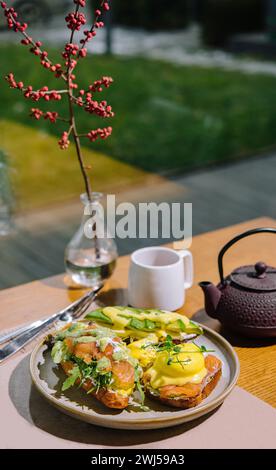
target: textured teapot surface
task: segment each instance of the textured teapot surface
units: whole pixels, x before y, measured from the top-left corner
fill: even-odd
[[[246,290],[238,286],[231,280],[231,275],[226,280],[226,284],[218,286],[221,292],[221,296],[217,308],[215,317],[224,323],[230,326],[236,327],[239,325],[243,326],[262,327],[276,327],[276,291],[268,291]]]
[[[236,236],[225,245],[218,254],[218,264],[220,279],[220,284],[216,286],[210,282],[204,281],[199,284],[203,291],[205,298],[205,310],[208,315],[219,320],[222,324],[248,336],[257,337],[276,337],[276,268],[267,265],[263,262],[259,262],[254,265],[244,266],[237,268],[228,277],[224,277],[223,258],[226,252],[235,244],[240,240],[259,233],[276,234],[276,228],[263,227],[249,230]]]

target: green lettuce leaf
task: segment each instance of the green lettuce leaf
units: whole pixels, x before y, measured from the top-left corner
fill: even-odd
[[[62,391],[64,391],[73,386],[78,378],[81,378],[81,373],[79,368],[77,365],[73,365],[75,366],[71,369],[70,374],[67,378],[63,383],[62,387]]]
[[[51,356],[53,360],[57,365],[68,358],[68,350],[64,342],[62,341],[56,341],[51,351]]]

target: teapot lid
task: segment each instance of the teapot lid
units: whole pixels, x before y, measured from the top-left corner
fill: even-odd
[[[231,274],[230,277],[233,282],[239,286],[248,289],[262,291],[276,291],[276,268],[268,266],[263,262],[259,262],[254,265],[243,266],[234,270]]]

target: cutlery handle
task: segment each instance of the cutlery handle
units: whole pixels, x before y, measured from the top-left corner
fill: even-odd
[[[31,324],[29,329],[16,336],[16,337],[0,350],[0,363],[17,352],[21,349],[40,334],[44,329],[52,324],[57,320],[65,313],[72,312],[72,316],[74,317],[74,313],[77,309],[79,307],[85,304],[88,300],[88,299],[92,301],[96,296],[101,287],[94,291],[90,291],[81,298],[71,304],[66,308],[61,311],[56,313],[49,317],[44,320],[40,320]]]
[[[15,328],[6,333],[0,335],[0,344],[2,344],[8,341],[9,340],[14,338],[25,332],[38,326],[41,324],[41,320],[39,320],[25,325],[18,328]]]
[[[17,352],[21,349],[42,332],[46,327],[51,325],[57,320],[61,313],[57,313],[52,316],[46,320],[42,321],[40,325],[25,332],[21,334],[1,349],[0,350],[0,363]]]
[[[51,317],[56,318],[56,315],[60,316],[63,314],[72,310],[79,305],[81,305],[91,294],[92,293],[87,293],[89,294],[86,294],[81,298],[71,304],[64,309],[57,313],[48,317],[45,319],[38,320],[22,326],[18,328],[16,328],[5,334],[0,335],[0,344],[2,344],[8,341],[9,340],[17,337],[23,333],[38,327],[43,324],[44,321],[53,318]]]

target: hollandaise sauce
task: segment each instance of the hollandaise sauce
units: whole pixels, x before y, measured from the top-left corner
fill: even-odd
[[[124,337],[129,337],[135,339],[139,339],[145,337],[150,333],[156,334],[158,338],[162,338],[169,334],[175,337],[185,337],[190,334],[196,336],[202,334],[202,328],[190,320],[186,317],[175,312],[170,312],[162,310],[148,309],[147,310],[116,306],[117,307],[105,307],[91,312],[86,315],[86,320],[92,320],[100,324],[107,326],[116,331],[117,335]]]
[[[139,340],[131,342],[128,347],[132,356],[139,361],[140,365],[144,368],[149,366],[154,360],[156,356],[157,352],[156,348],[154,346],[158,344],[158,336],[155,334],[150,334],[145,338]]]
[[[201,382],[207,374],[207,370],[205,366],[204,356],[200,348],[193,343],[185,343],[180,346],[179,352],[175,352],[166,350],[158,352],[156,355],[153,365],[148,369],[147,374],[150,378],[150,384],[153,389],[158,389],[163,386],[170,385],[182,386],[188,383],[192,383],[197,384]]]

